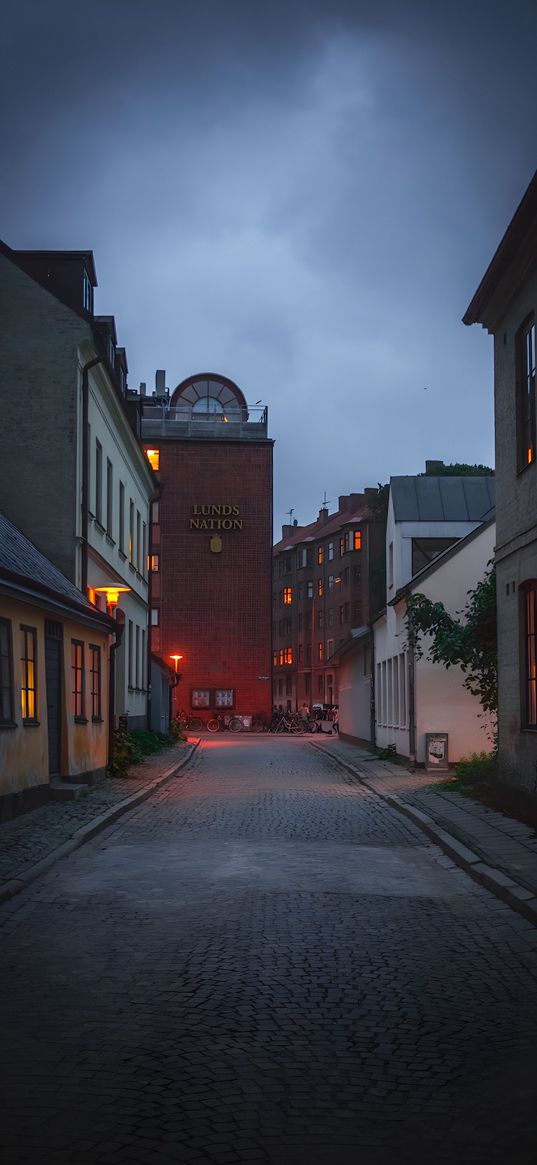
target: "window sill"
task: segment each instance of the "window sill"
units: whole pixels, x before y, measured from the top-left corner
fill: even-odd
[[[136,569],[134,564],[131,562],[129,562],[129,570],[134,574],[136,573]]]
[[[100,521],[96,518],[94,520],[94,525],[102,534],[106,534],[106,530],[105,528]]]
[[[113,539],[112,535],[107,532],[106,535],[106,540],[108,544],[112,547],[116,545],[115,539]]]
[[[529,470],[537,464],[537,460],[535,457],[532,461],[525,464],[519,469],[517,469],[517,475],[516,473],[517,479],[521,477]]]
[[[6,721],[8,720],[0,722],[0,730],[5,729],[15,729],[17,726],[16,722],[12,721]]]
[[[88,722],[87,718],[83,716],[74,716],[74,722],[78,724],[87,724]]]
[[[120,548],[118,551],[119,556],[123,561],[127,561],[127,556],[124,551]]]
[[[100,724],[104,723],[104,719],[100,716],[92,716],[92,723],[96,724]]]
[[[36,727],[40,726],[40,720],[31,718],[29,719],[22,719],[22,723],[24,727]]]

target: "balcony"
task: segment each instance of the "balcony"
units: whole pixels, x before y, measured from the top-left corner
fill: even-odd
[[[188,406],[171,406],[166,402],[153,402],[143,401],[141,413],[141,440],[192,438],[202,440],[234,441],[239,440],[258,440],[267,438],[268,418],[268,410],[266,406],[262,408],[230,408],[226,413],[198,413]]]

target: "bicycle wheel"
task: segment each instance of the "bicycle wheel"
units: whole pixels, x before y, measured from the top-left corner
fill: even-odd
[[[191,717],[189,724],[189,729],[193,731],[200,731],[203,727],[203,720],[199,717]]]
[[[243,723],[241,717],[235,716],[230,719],[229,726],[230,731],[234,732],[238,732],[242,731],[243,727]]]
[[[212,718],[208,720],[206,727],[208,731],[212,733],[218,732],[219,728],[219,723],[216,718]]]

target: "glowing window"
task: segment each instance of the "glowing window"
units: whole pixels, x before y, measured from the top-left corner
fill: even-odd
[[[147,448],[146,451],[146,455],[149,462],[151,466],[155,472],[159,471],[160,461],[160,449]]]
[[[36,652],[36,629],[21,625],[22,641],[21,666],[21,709],[23,721],[32,721],[36,719],[37,697]]]
[[[278,657],[277,652],[274,652],[273,655],[273,666],[276,667],[278,663]]]
[[[323,547],[319,546],[317,550],[317,561],[318,565],[322,565],[323,563]]]
[[[288,587],[283,589],[283,601],[284,605],[290,605],[292,602],[292,587]]]
[[[317,581],[317,593],[319,597],[323,597],[324,589],[323,581],[320,577]]]
[[[293,650],[291,646],[288,646],[283,649],[284,654],[284,658],[283,662],[288,665],[293,663]]]
[[[361,550],[362,546],[362,536],[360,530],[355,530],[353,537],[353,548],[356,552],[356,550]]]
[[[160,563],[159,554],[149,555],[149,568],[151,572],[158,573],[160,569]]]
[[[322,641],[318,641],[318,658],[321,662],[322,661],[324,657],[324,646]]]

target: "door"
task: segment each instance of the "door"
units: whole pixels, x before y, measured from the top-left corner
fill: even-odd
[[[61,768],[61,705],[62,683],[62,625],[47,620],[45,632],[45,663],[48,736],[49,776],[59,775]]]

